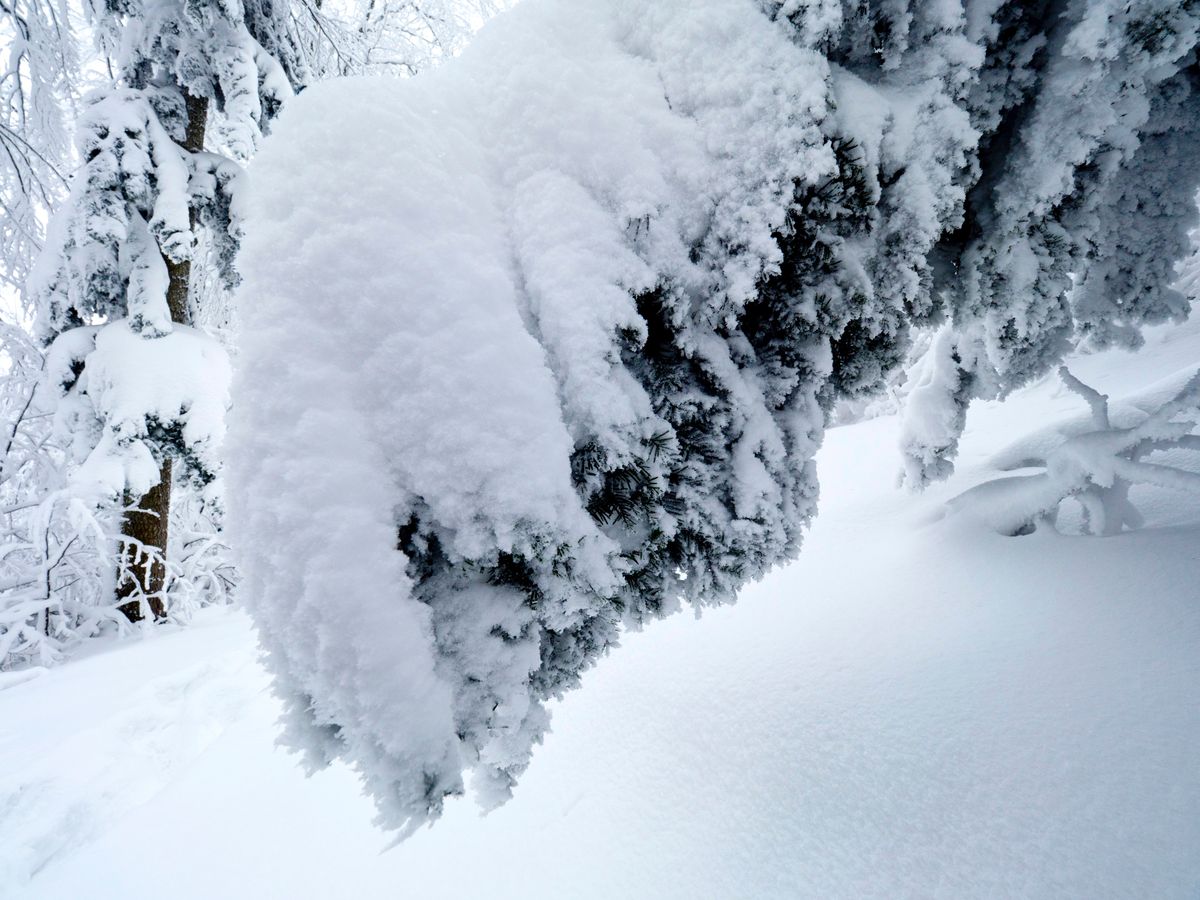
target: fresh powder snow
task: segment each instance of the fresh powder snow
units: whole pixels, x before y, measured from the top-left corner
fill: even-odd
[[[510,804],[482,818],[468,799],[449,802],[444,820],[398,846],[372,826],[373,807],[343,764],[306,779],[295,757],[275,747],[279,702],[273,698],[246,614],[235,608],[205,610],[189,628],[103,645],[66,666],[4,675],[0,699],[0,895],[28,900],[93,896],[204,898],[216,896],[395,898],[780,898],[1059,896],[1193,898],[1200,889],[1200,709],[1195,696],[1200,680],[1200,512],[1186,494],[1134,486],[1144,528],[1109,538],[1045,532],[1010,538],[946,508],[946,501],[1076,430],[1088,414],[1080,399],[1052,375],[1006,401],[973,409],[954,477],[916,499],[895,487],[900,420],[891,414],[831,430],[822,452],[823,508],[798,562],[745,589],[737,605],[655,623],[584,677],[585,688],[554,705],[554,726]],[[1070,359],[1071,372],[1112,397],[1115,418],[1144,401],[1146,388],[1197,368],[1200,325],[1154,330],[1138,356],[1116,351]]]
[[[0,299],[16,301],[0,341],[0,896],[763,897],[1200,896],[1200,775],[1196,775],[1200,483],[1200,326],[1185,324],[1197,295],[1200,164],[1200,6],[1175,0],[521,0],[238,0],[132,0],[61,9],[55,0],[0,5],[0,44],[14,38],[0,85]],[[92,53],[60,21],[80,13]]]

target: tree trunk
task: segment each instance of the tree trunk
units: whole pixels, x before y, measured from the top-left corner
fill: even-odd
[[[151,614],[156,621],[165,618],[166,610],[163,595],[166,573],[165,558],[168,541],[172,472],[172,460],[166,457],[161,464],[160,482],[139,499],[137,507],[129,510],[122,520],[122,535],[130,541],[122,546],[116,598],[127,601],[117,607],[131,621],[136,622],[144,618],[140,596],[146,596]],[[188,302],[191,261],[174,262],[165,258],[169,276],[167,299],[172,321],[189,325],[191,317]],[[208,104],[208,99],[185,95],[188,123],[183,148],[191,153],[203,150]],[[152,560],[147,559],[147,548],[151,554],[156,550],[161,556]],[[147,372],[144,377],[157,378],[159,373]],[[192,213],[193,230],[197,221]],[[127,505],[133,500],[127,495]]]
[[[140,597],[146,596],[151,615],[156,621],[165,618],[166,611],[162,593],[165,583],[166,569],[164,561],[169,533],[169,521],[172,461],[165,459],[160,470],[160,481],[141,498],[136,508],[126,511],[122,523],[122,536],[130,541],[123,546],[121,565],[122,578],[117,588],[118,600],[130,599],[117,607],[131,621],[136,622],[144,618]],[[163,555],[151,558],[144,548],[157,548]],[[126,504],[133,499],[127,492]]]

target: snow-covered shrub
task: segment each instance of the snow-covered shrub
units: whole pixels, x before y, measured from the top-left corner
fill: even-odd
[[[178,623],[189,621],[196,608],[229,601],[237,578],[228,548],[200,497],[181,492],[183,501],[172,510],[171,541],[166,554],[154,547],[138,547],[138,553],[126,553],[129,538],[119,532],[124,509],[114,504],[99,508],[81,498],[69,485],[40,492],[35,500],[4,507],[0,535],[0,670],[55,663],[82,640],[106,634],[124,634],[132,628],[125,608],[130,602],[139,604],[142,619],[151,620],[151,600],[161,600],[163,620]],[[161,598],[139,595],[117,598],[114,585],[125,576],[125,566],[161,566],[165,575]],[[7,501],[14,493],[7,483],[0,487],[0,496]]]
[[[795,554],[818,497],[813,457],[834,404],[876,390],[908,353],[911,326],[942,326],[930,368],[910,388],[932,414],[910,440],[915,480],[946,471],[970,397],[1007,389],[1050,365],[1071,327],[1099,329],[1107,289],[1130,324],[1184,312],[1171,294],[1125,297],[1154,267],[1117,250],[1129,233],[1099,205],[1103,191],[1145,192],[1157,174],[1133,171],[1141,130],[1184,153],[1195,17],[1176,5],[1141,3],[1111,13],[1101,4],[705,0],[524,0],[438,73],[407,81],[355,80],[312,87],[290,105],[256,163],[247,209],[240,362],[231,439],[231,513],[244,565],[246,592],[289,714],[290,740],[319,764],[339,755],[358,766],[388,825],[408,830],[436,816],[470,769],[486,806],[505,799],[549,722],[544,702],[570,688],[627,627],[679,609],[730,600],[741,585]],[[1142,274],[1098,279],[1085,307],[1063,300],[1070,270],[1086,280],[1088,259]],[[1170,205],[1152,251],[1170,256],[1185,210]],[[1050,129],[1062,97],[1082,97],[1058,132]],[[1127,105],[1118,118],[1092,115],[1108,101]],[[1171,170],[1193,190],[1196,174]]]
[[[1200,451],[1200,371],[1194,374],[1166,400],[1149,411],[1136,425],[1115,428],[1110,420],[1108,398],[1077,379],[1065,366],[1058,371],[1063,383],[1087,402],[1091,412],[1091,430],[1067,436],[1042,457],[1027,456],[1012,464],[1019,468],[1042,468],[1040,473],[1000,478],[980,484],[952,500],[949,506],[981,520],[1005,535],[1027,535],[1040,526],[1055,527],[1062,504],[1071,499],[1081,506],[1083,532],[1108,536],[1139,527],[1144,520],[1128,496],[1133,485],[1148,485],[1200,494],[1200,474],[1160,462],[1148,462],[1145,457],[1174,450]]]
[[[23,328],[0,322],[8,370],[0,380],[0,418],[4,423],[0,478],[0,669],[31,662],[43,664],[57,660],[61,648],[77,630],[98,631],[109,615],[98,594],[110,593],[115,565],[111,559],[112,517],[96,513],[91,505],[73,500],[66,488],[65,456],[57,446],[49,416],[33,404],[44,364],[42,354]]]

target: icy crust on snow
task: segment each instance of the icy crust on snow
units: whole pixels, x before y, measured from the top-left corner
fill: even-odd
[[[724,570],[653,591],[672,609],[686,591],[699,601],[725,577],[720,596],[793,550],[816,493],[808,460],[823,422],[811,393],[776,415],[756,374],[738,364],[744,346],[719,336],[773,271],[795,184],[827,175],[833,158],[817,127],[825,111],[825,63],[747,3],[550,2],[529,3],[490,26],[454,66],[410,82],[355,80],[315,86],[296,99],[253,165],[247,208],[238,399],[231,426],[231,520],[243,557],[246,596],[289,712],[290,743],[308,749],[315,764],[338,754],[357,765],[389,826],[409,829],[434,816],[470,768],[485,806],[504,800],[549,722],[542,701],[577,682],[579,672],[615,641],[617,623],[638,597],[623,581],[652,526],[661,537],[685,527],[761,549],[756,555],[730,551]],[[611,468],[672,453],[671,432],[622,354],[648,340],[634,297],[666,286],[684,350],[701,359],[735,410],[719,425],[736,447],[720,483],[680,512],[641,526],[609,527],[586,510],[571,464],[573,451],[587,441]]]

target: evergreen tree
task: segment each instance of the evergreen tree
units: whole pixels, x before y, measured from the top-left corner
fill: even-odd
[[[31,283],[40,338],[54,344],[49,357],[61,364],[48,392],[59,396],[58,411],[95,438],[91,442],[75,440],[84,468],[104,494],[124,494],[126,506],[117,593],[128,618],[164,617],[164,567],[175,461],[181,461],[185,475],[203,485],[215,478],[219,422],[200,419],[201,395],[222,396],[222,363],[209,372],[199,362],[220,357],[219,349],[193,332],[192,267],[202,246],[228,285],[235,281],[231,253],[239,232],[230,208],[239,159],[250,155],[268,121],[305,73],[286,4],[138,1],[90,5],[91,23],[112,63],[114,82],[89,96],[78,126],[77,145],[83,164],[73,180],[69,200],[53,219],[47,244]],[[127,357],[119,367],[106,358],[102,379],[97,374],[102,345],[113,330],[133,332],[142,342],[119,342]],[[141,381],[171,386],[153,397],[137,385]],[[131,409],[130,398],[141,398],[153,406]],[[201,355],[176,362],[172,353]],[[200,382],[180,383],[185,372]]]
[[[1131,340],[1139,324],[1187,312],[1164,282],[1191,221],[1198,167],[1190,165],[1197,15],[1184,3],[765,0],[525,0],[433,79],[324,87],[305,98],[260,159],[244,262],[248,297],[231,476],[250,604],[289,713],[291,740],[319,763],[341,755],[358,766],[388,825],[409,829],[434,817],[471,769],[485,805],[505,800],[549,723],[545,702],[572,688],[621,632],[682,607],[718,603],[796,552],[819,496],[813,457],[835,402],[878,389],[909,349],[911,329],[941,325],[928,375],[915,390],[905,449],[914,482],[946,472],[970,399],[1005,392],[1052,366],[1075,332],[1099,341]]]
[[[973,21],[968,34],[986,53],[964,103],[979,134],[975,174],[960,227],[939,241],[936,289],[943,295],[956,340],[940,390],[926,392],[911,413],[906,446],[909,474],[916,485],[948,473],[970,400],[999,397],[1052,369],[1073,339],[1138,346],[1140,325],[1186,317],[1188,304],[1174,288],[1173,266],[1189,249],[1188,233],[1195,223],[1196,162],[1195,139],[1200,103],[1196,48],[1200,3],[1142,0],[1129,3],[1004,3],[990,16]],[[919,422],[934,419],[947,425],[925,433]]]

